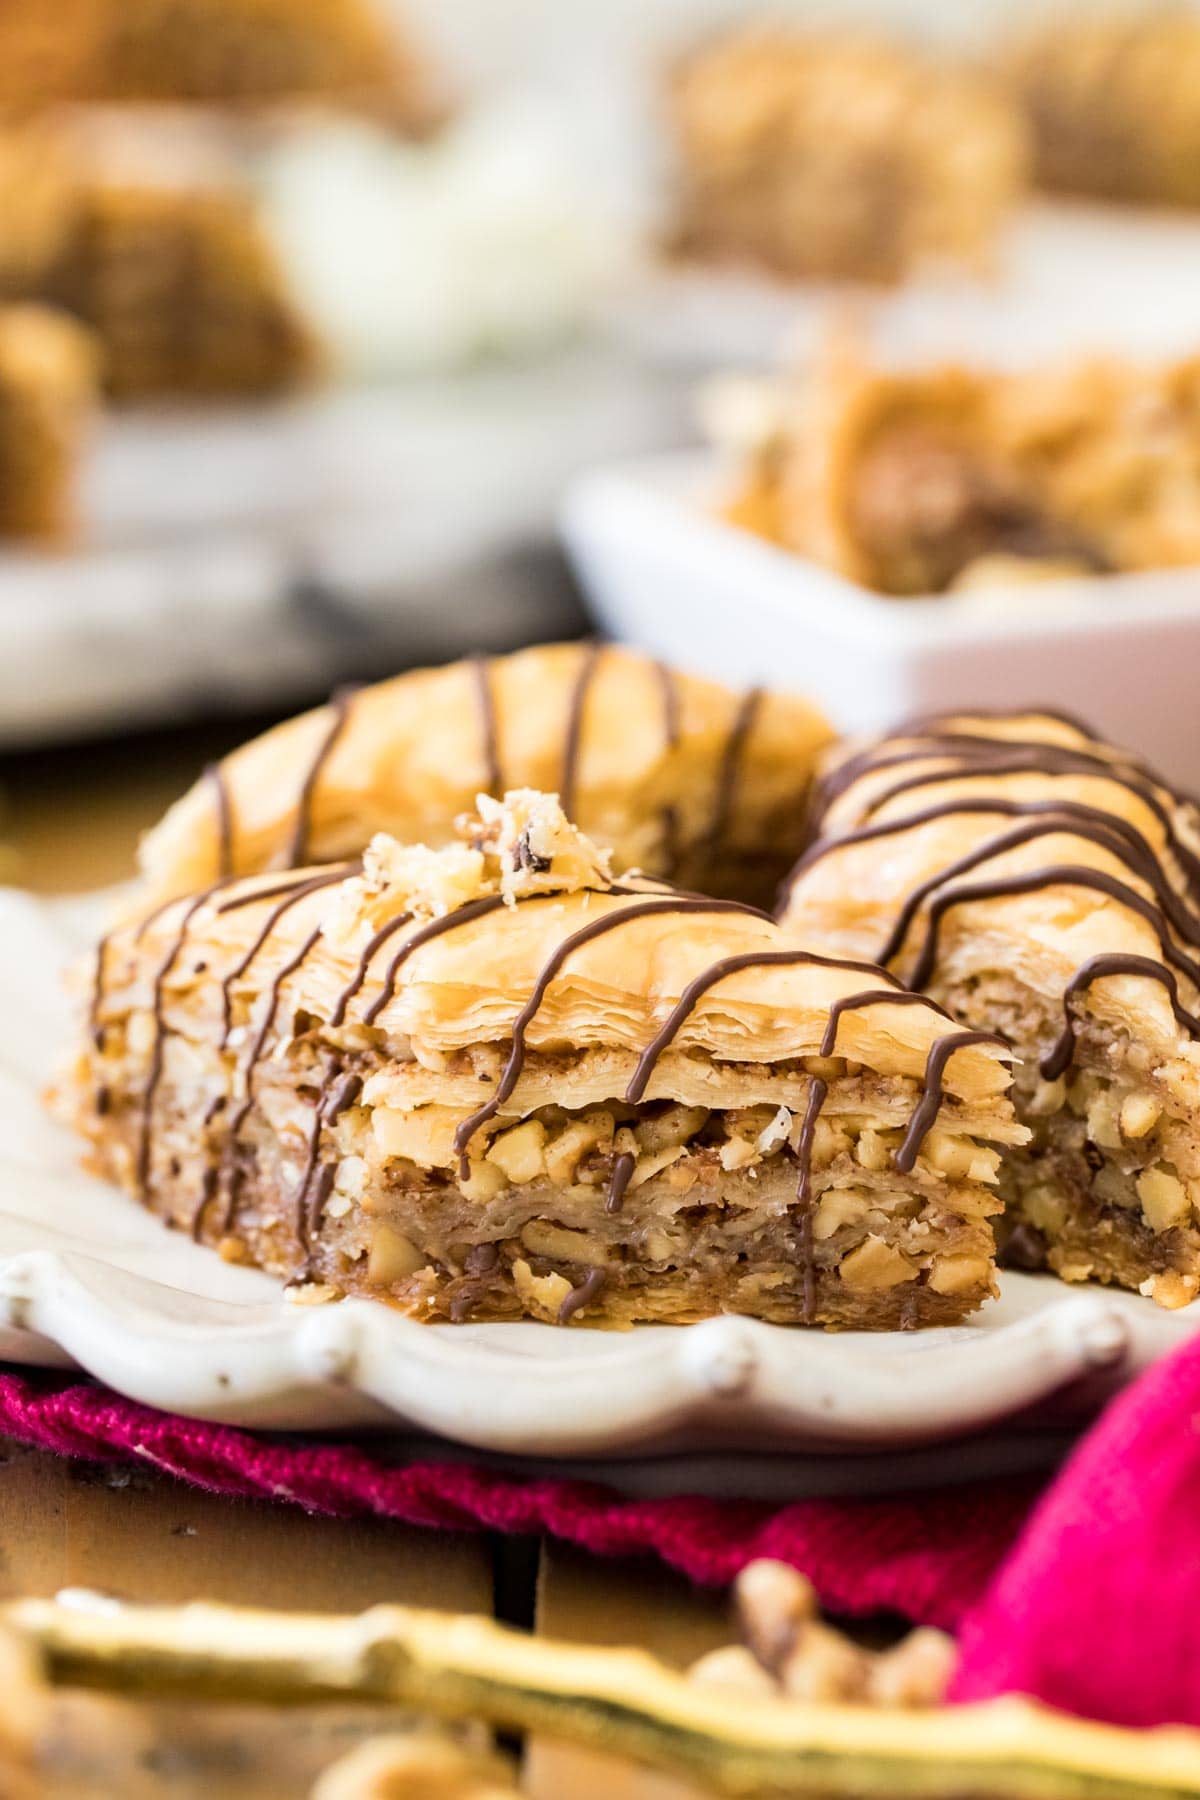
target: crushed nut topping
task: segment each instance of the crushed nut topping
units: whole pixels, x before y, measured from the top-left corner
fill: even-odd
[[[524,788],[507,793],[501,802],[480,793],[475,814],[460,817],[455,826],[464,841],[438,849],[404,844],[385,833],[377,833],[364,852],[362,875],[345,882],[339,902],[325,926],[326,936],[342,944],[362,928],[364,917],[372,928],[403,910],[418,920],[446,915],[481,897],[499,894],[510,904],[532,894],[588,890],[605,891],[612,887],[610,858],[568,820],[555,796]]]

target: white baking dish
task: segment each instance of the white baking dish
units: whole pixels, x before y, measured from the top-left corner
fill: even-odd
[[[1044,704],[1076,711],[1117,742],[1129,744],[1181,782],[1200,785],[1200,568],[1079,579],[961,596],[898,600],[873,594],[721,520],[716,511],[730,488],[728,472],[713,452],[685,452],[605,466],[574,480],[560,513],[563,539],[600,627],[689,668],[736,683],[764,682],[801,689],[820,701],[843,730],[887,727],[908,714],[962,704],[989,706]]]

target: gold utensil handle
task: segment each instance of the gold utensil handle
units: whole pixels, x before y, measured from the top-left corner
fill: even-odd
[[[325,1700],[391,1702],[445,1716],[478,1718],[507,1729],[537,1732],[620,1755],[685,1776],[728,1796],[821,1796],[888,1800],[1200,1800],[1200,1733],[1181,1729],[1135,1732],[1078,1721],[1020,1698],[923,1712],[803,1704],[694,1685],[641,1651],[590,1648],[531,1637],[474,1617],[388,1606],[345,1617],[282,1613],[198,1603],[176,1608],[123,1605],[84,1594],[52,1600],[19,1600],[0,1608],[0,1623],[27,1643],[48,1682],[148,1697],[300,1704]]]

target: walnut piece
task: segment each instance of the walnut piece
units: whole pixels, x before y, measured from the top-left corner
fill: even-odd
[[[692,1679],[749,1693],[773,1691],[802,1702],[848,1703],[908,1708],[934,1707],[943,1703],[957,1655],[954,1641],[939,1631],[917,1629],[889,1649],[878,1653],[858,1644],[822,1620],[815,1591],[805,1577],[789,1565],[767,1558],[748,1564],[735,1583],[735,1604],[745,1646],[711,1652],[689,1671]]]

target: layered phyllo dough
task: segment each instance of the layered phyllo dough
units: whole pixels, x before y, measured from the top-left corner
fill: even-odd
[[[553,798],[522,790],[498,802],[483,795],[460,840],[435,851],[376,835],[360,864],[214,879],[109,934],[90,967],[88,1028],[61,1098],[89,1142],[91,1163],[164,1219],[231,1257],[280,1273],[306,1298],[375,1295],[426,1321],[531,1318],[560,1323],[688,1322],[726,1311],[782,1322],[881,1328],[955,1322],[993,1291],[993,1217],[1001,1150],[1025,1140],[1010,1107],[1007,1049],[990,1033],[964,1029],[880,970],[795,947],[768,916],[738,901],[697,896],[642,876],[613,876],[610,856],[570,824]]]
[[[222,875],[281,869],[360,854],[377,831],[436,848],[454,840],[456,820],[482,791],[494,797],[513,787],[557,791],[569,816],[613,855],[617,870],[636,867],[687,886],[766,903],[797,849],[815,760],[832,736],[824,716],[800,697],[756,691],[739,694],[613,645],[565,644],[412,672],[341,697],[258,738],[210,769],[149,836],[143,847],[144,892],[153,898],[193,890]]]
[[[817,834],[785,890],[779,918],[794,942],[835,955],[870,956],[947,1008],[965,1028],[1002,1031],[1016,1053],[1014,1099],[1032,1139],[1006,1156],[1001,1174],[1006,1255],[1023,1267],[1047,1266],[1071,1281],[1093,1278],[1141,1290],[1168,1307],[1185,1304],[1200,1290],[1200,863],[1196,807],[1137,759],[1100,742],[1070,718],[1037,713],[949,716],[920,721],[893,736],[839,748],[819,789]]]

